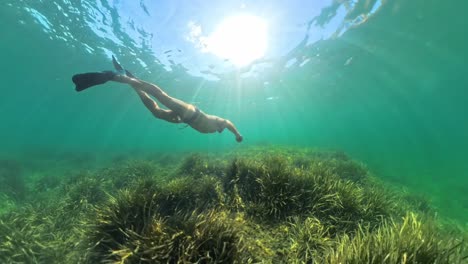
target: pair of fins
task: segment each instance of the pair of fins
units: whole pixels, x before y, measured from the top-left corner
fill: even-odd
[[[114,67],[116,71],[89,72],[87,73],[77,74],[72,77],[72,80],[75,85],[75,90],[79,92],[91,87],[98,85],[103,84],[113,79],[117,74],[123,74],[133,78],[136,78],[128,71],[123,69],[123,68],[117,61],[113,55],[112,60]]]

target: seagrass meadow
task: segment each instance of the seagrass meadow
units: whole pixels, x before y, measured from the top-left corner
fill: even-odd
[[[378,179],[365,165],[352,159],[342,152],[326,152],[302,148],[258,146],[228,153],[186,153],[133,157],[117,156],[107,161],[105,166],[91,170],[86,169],[93,159],[90,155],[64,157],[63,167],[71,170],[52,171],[43,164],[28,165],[42,167],[42,173],[25,178],[18,177],[19,165],[10,161],[2,172],[3,186],[13,186],[17,191],[3,188],[0,219],[0,262],[5,263],[466,263],[468,255],[465,240],[468,236],[465,228],[437,215],[437,210],[427,198],[416,195]]]
[[[0,264],[196,263],[341,264],[468,264],[468,116],[467,33],[467,0],[217,0],[1,0],[0,5],[0,259]]]

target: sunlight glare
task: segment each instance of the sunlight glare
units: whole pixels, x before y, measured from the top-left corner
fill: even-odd
[[[267,26],[265,21],[259,17],[251,15],[244,14],[229,17],[224,19],[217,27],[213,34],[206,39],[206,45],[207,51],[211,52],[221,58],[228,59],[237,66],[244,66],[259,58],[263,57],[267,48]]]

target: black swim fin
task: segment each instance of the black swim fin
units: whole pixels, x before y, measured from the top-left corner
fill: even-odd
[[[132,73],[127,70],[125,70],[126,76],[133,78],[136,78]]]
[[[106,83],[108,81],[112,80],[116,73],[111,71],[105,71],[101,72],[91,72],[87,73],[77,74],[72,77],[72,80],[76,86],[75,89],[77,92],[82,91],[90,87]]]
[[[136,78],[132,73],[122,67],[120,63],[119,63],[116,59],[112,54],[112,60],[115,70],[120,74],[124,74],[129,77],[134,78]]]
[[[113,55],[112,56],[112,60],[115,70],[122,73],[124,72],[124,69],[123,68]]]

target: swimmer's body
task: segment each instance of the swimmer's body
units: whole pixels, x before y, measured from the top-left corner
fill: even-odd
[[[118,62],[112,56],[115,69],[117,72],[112,71],[92,72],[74,75],[72,79],[76,86],[76,91],[82,91],[96,85],[103,84],[108,81],[113,81],[128,84],[134,89],[148,110],[157,118],[173,123],[185,123],[201,133],[212,133],[217,132],[221,133],[226,128],[234,134],[237,142],[242,142],[243,138],[233,123],[229,120],[217,116],[206,114],[193,105],[172,97],[167,94],[157,85],[146,82],[135,77],[129,72],[124,70]],[[150,97],[150,95],[157,99],[160,103],[169,109],[164,109],[160,108],[157,102]]]

